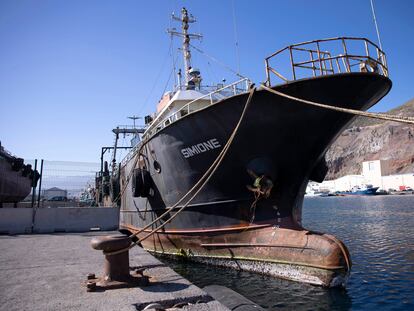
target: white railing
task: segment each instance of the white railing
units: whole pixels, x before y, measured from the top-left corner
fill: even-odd
[[[370,72],[379,74],[388,77],[388,68],[385,53],[374,43],[366,38],[344,37],[333,38],[309,41],[291,45],[280,50],[265,58],[266,76],[266,86],[272,86],[271,75],[286,82],[293,81],[303,78],[354,72]],[[276,70],[275,66],[271,64],[272,60],[275,64],[279,58],[289,58],[290,62],[290,70],[282,73],[282,68]]]
[[[188,103],[174,113],[170,115],[159,121],[153,123],[149,127],[145,132],[143,136],[148,137],[152,135],[161,130],[167,126],[177,121],[188,114],[196,112],[201,109],[205,108],[207,106],[200,107],[197,108],[195,104],[207,99],[209,102],[208,106],[218,102],[226,98],[246,92],[249,88],[251,84],[250,79],[244,78],[233,83],[219,88],[207,94],[193,100]]]
[[[171,124],[177,121],[181,118],[220,101],[231,96],[237,95],[248,91],[251,85],[251,81],[246,77],[231,84],[224,86],[220,86],[215,90],[207,94],[193,100],[188,103],[176,112],[168,116],[160,121],[154,122],[147,128],[143,135],[143,140],[158,132],[162,129]],[[130,159],[135,155],[141,144],[138,144],[132,148],[132,149],[121,162],[121,166],[125,166]],[[201,107],[197,109],[192,109],[198,101],[209,99],[209,103],[207,106]]]

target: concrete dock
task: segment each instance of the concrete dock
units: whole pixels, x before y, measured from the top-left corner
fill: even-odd
[[[102,274],[104,258],[101,251],[93,250],[90,245],[90,240],[95,236],[117,234],[117,232],[88,232],[82,233],[20,235],[13,236],[7,235],[0,236],[0,310],[135,310],[142,310],[151,303],[158,303],[165,309],[169,308],[176,310],[229,310],[202,290],[189,282],[157,259],[139,247],[135,247],[130,250],[130,268],[145,268],[145,274],[150,277],[150,285],[142,288],[130,288],[92,292],[87,292],[84,283],[88,273]]]

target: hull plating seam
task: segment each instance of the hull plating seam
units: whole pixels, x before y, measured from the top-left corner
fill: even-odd
[[[334,266],[314,265],[298,262],[291,262],[278,260],[266,259],[255,258],[243,257],[232,257],[216,255],[213,256],[209,255],[201,255],[191,254],[191,250],[189,250],[190,254],[185,255],[181,252],[169,252],[145,249],[150,252],[162,255],[166,255],[178,257],[182,257],[190,259],[204,259],[202,258],[211,259],[224,259],[228,261],[247,261],[268,263],[277,264],[289,265],[312,268],[328,270],[332,271],[337,270],[342,270],[346,268],[343,266]]]
[[[247,199],[241,200],[227,200],[211,202],[207,202],[195,203],[187,205],[187,207],[205,207],[203,206],[222,204],[239,202],[250,201],[251,201],[251,198]],[[154,208],[150,210],[122,210],[119,212],[124,213],[138,213],[136,212],[143,213],[161,211],[171,210],[171,211],[180,209],[184,205],[177,205],[176,207]]]
[[[214,232],[237,231],[243,231],[269,227],[273,226],[273,224],[264,224],[260,225],[252,225],[248,226],[232,227],[219,228],[199,229],[177,230],[171,229],[162,231],[163,234],[180,234],[184,233],[187,234],[198,233],[202,232],[203,233]],[[139,228],[129,225],[122,223],[120,225],[120,229],[125,229],[136,232],[139,231],[148,232],[148,233],[153,231],[148,229],[143,230]]]
[[[315,250],[315,248],[292,245],[270,244],[261,243],[263,244],[253,243],[252,244],[246,243],[212,243],[210,244],[200,244],[200,246],[208,248],[216,248],[237,247],[270,247],[289,248],[300,249]]]

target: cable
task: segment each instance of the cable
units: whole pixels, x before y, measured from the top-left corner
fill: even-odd
[[[232,0],[233,21],[233,25],[235,42],[236,55],[237,69],[238,75],[240,72],[240,58],[239,54],[238,37],[236,21],[236,17],[234,0]]]
[[[355,115],[384,120],[410,124],[414,124],[414,118],[411,117],[395,116],[387,114],[383,114],[367,112],[351,109],[334,106],[332,106],[298,98],[275,90],[270,88],[263,84],[261,84],[261,87],[271,93],[293,100],[303,103],[322,108],[341,112]]]
[[[230,67],[221,62],[215,58],[207,54],[203,51],[197,47],[193,46],[195,45],[190,44],[190,46],[203,55],[209,58],[217,63],[237,76],[244,79],[245,77],[239,73],[234,70]]]
[[[164,95],[168,86],[169,83],[171,79],[172,74],[176,75],[175,74],[175,65],[172,70],[173,71],[171,71],[166,83],[162,93]],[[176,61],[178,57],[178,54],[175,60]]]
[[[170,54],[170,50],[172,45],[173,40],[171,40],[167,55],[166,55],[158,73],[149,93],[144,102],[140,107],[138,114],[141,113],[148,103],[148,101],[152,94],[156,86],[157,85],[162,72],[165,67],[167,60],[168,59]]]
[[[376,29],[379,45],[381,50],[383,50],[382,45],[380,38],[379,30],[378,27],[377,23],[376,16],[374,8],[373,0],[370,0],[371,6],[374,22]]]

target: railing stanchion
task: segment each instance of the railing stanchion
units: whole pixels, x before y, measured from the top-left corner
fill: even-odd
[[[330,61],[329,59],[330,63],[330,67],[332,74],[336,73],[334,72],[334,68],[331,55],[330,53],[328,54]]]
[[[366,56],[369,57],[369,50],[368,46],[367,41],[364,40],[365,48],[366,52]]]
[[[349,61],[348,56],[347,49],[346,45],[345,40],[344,38],[341,38],[342,43],[344,51],[346,64],[346,69],[348,73],[351,72],[350,64]]]
[[[338,58],[335,59],[338,70],[338,73],[341,73],[341,69]]]
[[[381,61],[383,65],[383,71],[386,77],[388,77],[389,74],[388,69],[387,61],[384,53],[381,50]]]
[[[322,67],[322,63],[321,59],[320,50],[319,41],[316,41],[317,48],[317,52],[320,68],[319,67],[320,71],[320,74],[323,75]]]
[[[289,48],[290,58],[291,64],[293,75],[293,80],[296,80],[295,66],[293,56],[292,48],[290,45]]]
[[[266,69],[265,74],[266,72],[266,83],[270,88],[271,84],[270,79],[269,66],[269,62],[267,57],[265,60],[265,65]]]
[[[316,77],[315,66],[313,57],[313,53],[312,50],[309,50],[310,56],[312,67],[313,78],[314,77]]]

